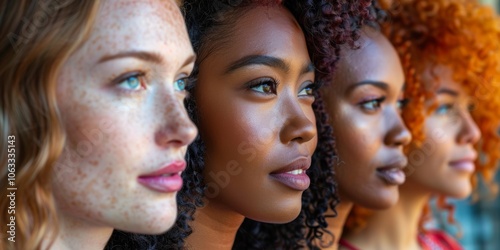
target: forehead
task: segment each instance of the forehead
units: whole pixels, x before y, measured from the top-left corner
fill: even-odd
[[[233,35],[234,43],[230,43],[230,47],[238,47],[252,50],[256,53],[265,53],[272,54],[270,52],[282,50],[282,48],[295,48],[302,45],[301,40],[305,40],[301,29],[289,11],[281,5],[271,5],[269,6],[258,6],[249,8],[236,22]]]
[[[444,88],[457,92],[461,94],[465,94],[465,90],[453,77],[453,70],[449,67],[445,65],[440,64],[432,66],[430,63],[427,63],[427,66],[424,71],[422,77],[423,82],[428,90],[434,90]]]
[[[97,16],[95,24],[88,43],[90,51],[106,50],[110,54],[125,50],[151,50],[152,48],[165,52],[174,51],[179,48],[184,49],[191,49],[184,22],[177,5],[175,1],[171,0],[164,1],[158,0],[109,0],[104,2]]]
[[[398,83],[403,83],[404,79],[402,68],[398,55],[394,48],[383,34],[370,28],[364,28],[359,41],[359,49],[352,49],[346,46],[343,47],[337,75],[340,79],[348,79],[351,81],[356,81],[368,79],[389,82],[398,81]],[[387,79],[389,75],[390,79]]]

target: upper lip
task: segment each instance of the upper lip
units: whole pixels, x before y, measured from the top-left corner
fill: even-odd
[[[290,163],[283,167],[282,167],[275,171],[271,172],[271,174],[275,174],[284,173],[296,170],[300,170],[301,169],[305,171],[305,170],[309,169],[309,168],[311,164],[311,157],[309,156],[302,156],[298,158],[297,158]]]
[[[384,165],[377,167],[377,169],[390,168],[396,168],[403,169],[407,166],[408,162],[407,157],[403,156],[398,156],[396,157],[392,157],[391,160],[386,163],[384,163]]]
[[[186,169],[186,162],[183,160],[176,160],[164,165],[160,169],[156,170],[156,171],[141,175],[140,177],[149,177],[158,176],[166,174],[173,174],[181,172]]]
[[[463,155],[466,155],[464,156],[454,160],[450,161],[452,163],[458,162],[469,161],[474,162],[477,158],[477,153],[474,151],[472,151]]]

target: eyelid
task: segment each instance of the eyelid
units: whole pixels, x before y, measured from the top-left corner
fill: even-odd
[[[386,100],[386,96],[382,96],[380,97],[371,97],[365,98],[361,101],[357,103],[360,104],[365,104],[370,102],[377,101],[381,103],[385,101]]]
[[[260,92],[262,91],[257,91],[253,90],[253,88],[264,85],[265,84],[269,82],[271,82],[274,86],[273,85],[274,90],[273,94],[277,95],[277,90],[279,85],[279,81],[275,80],[274,78],[268,77],[262,77],[250,81],[244,84],[244,88],[246,89],[260,93],[260,94],[269,95],[268,93]]]
[[[146,76],[146,73],[143,71],[131,71],[124,73],[115,78],[111,81],[113,85],[117,85],[121,83],[127,79],[134,76],[138,77],[138,78]]]
[[[317,82],[313,81],[307,81],[302,84],[304,86],[299,90],[299,95],[297,96],[305,96],[309,97],[310,96],[314,96],[314,94],[319,88],[319,84]],[[311,88],[312,90],[312,94],[300,95],[300,93],[306,89],[307,88]]]
[[[136,94],[140,92],[147,89],[147,73],[143,71],[133,71],[125,73],[124,73],[112,80],[112,86],[117,88],[120,93],[125,94]],[[139,88],[137,89],[132,89],[122,86],[122,85],[127,79],[131,78],[134,77],[138,79],[139,83]]]
[[[398,103],[401,109],[405,108],[410,102],[410,99],[408,98],[400,98],[402,99],[398,100]]]
[[[380,108],[381,104],[387,99],[385,98],[387,97],[383,96],[378,98],[367,99],[358,103],[358,107],[359,105],[361,109],[362,109],[369,112],[373,112]],[[376,105],[380,107],[378,107],[372,108],[374,109],[364,107],[364,105],[366,105],[370,103],[376,103],[378,104]]]

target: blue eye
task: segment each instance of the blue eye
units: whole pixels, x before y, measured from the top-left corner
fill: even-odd
[[[311,83],[308,85],[299,92],[298,96],[313,96],[315,91],[317,87],[317,84],[315,83]]]
[[[174,89],[177,91],[185,91],[187,83],[187,78],[183,78],[176,80],[174,83]]]
[[[436,114],[441,115],[449,114],[452,110],[454,106],[453,104],[445,104],[438,106],[438,107],[435,112]]]
[[[382,102],[387,98],[383,97],[380,97],[382,98],[379,98],[363,102],[359,104],[362,108],[368,111],[375,111],[381,107]]]
[[[123,81],[119,82],[118,86],[128,90],[139,90],[142,86],[140,78],[143,75],[139,74],[136,74],[125,78]]]

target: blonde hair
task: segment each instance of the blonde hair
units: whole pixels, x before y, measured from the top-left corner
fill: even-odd
[[[65,135],[60,119],[56,101],[56,86],[59,70],[68,57],[87,39],[91,30],[100,4],[99,0],[86,1],[66,0],[13,0],[0,2],[0,78],[2,82],[0,86],[0,121],[2,125],[0,131],[1,146],[0,157],[0,164],[7,167],[12,161],[12,155],[8,155],[8,139],[14,138],[11,148],[15,148],[15,164],[0,170],[0,186],[1,236],[0,249],[12,248],[19,249],[42,249],[42,243],[53,242],[58,232],[55,205],[51,187],[53,166],[63,150]],[[7,226],[11,216],[15,216],[15,242],[8,241]],[[8,214],[10,199],[6,197],[10,192],[9,187],[15,187],[15,214]],[[15,165],[15,180],[12,186],[8,179],[8,171]]]

